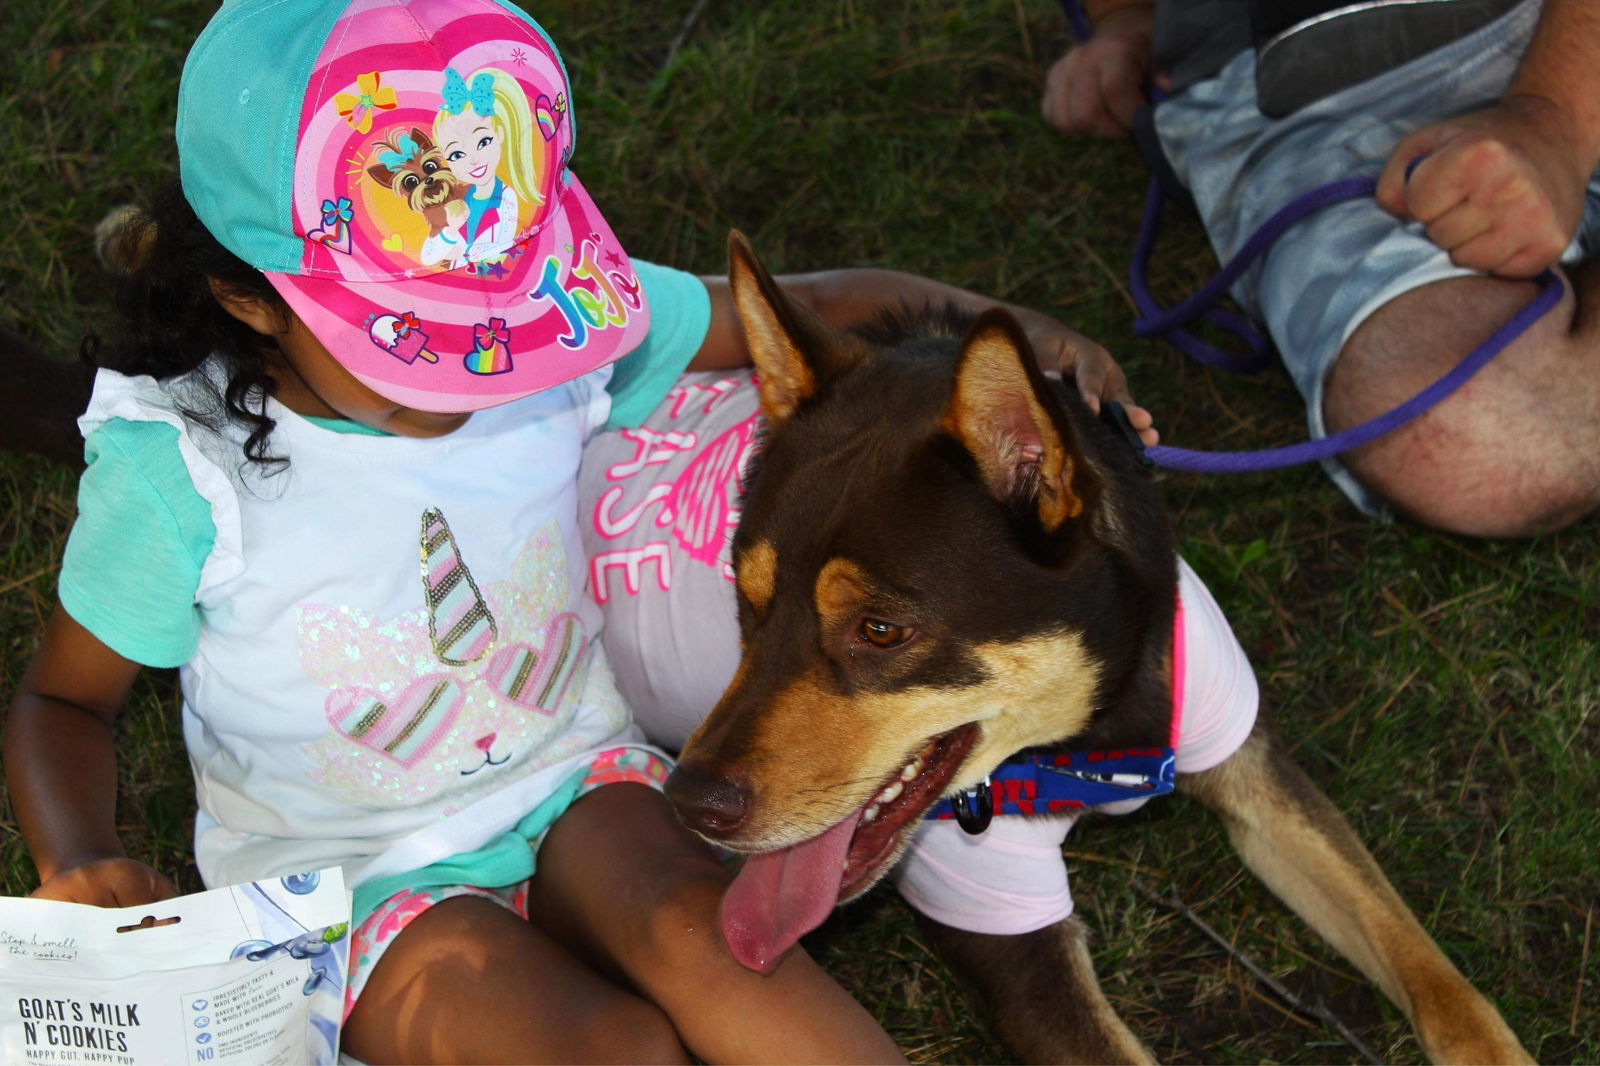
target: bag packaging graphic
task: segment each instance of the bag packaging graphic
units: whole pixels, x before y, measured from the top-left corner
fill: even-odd
[[[338,868],[222,888],[121,910],[27,898],[0,898],[0,1059],[16,1066],[99,1063],[133,1066],[182,1063],[245,1066],[335,1063],[348,966],[350,897]]]

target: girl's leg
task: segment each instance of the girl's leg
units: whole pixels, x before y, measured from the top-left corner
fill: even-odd
[[[897,1048],[871,1016],[799,948],[767,977],[742,968],[727,951],[716,920],[719,901],[731,877],[700,840],[681,826],[661,793],[641,784],[621,783],[602,787],[580,798],[554,825],[541,845],[529,903],[530,919],[603,971],[615,973],[667,1013],[689,1051],[705,1062],[771,1063],[776,1062],[847,1063],[904,1061]]]
[[[521,917],[485,898],[466,895],[445,900],[414,918],[379,958],[345,1025],[342,1045],[352,1055],[367,1063],[688,1062],[687,1056],[666,1016],[656,1007],[613,984]]]

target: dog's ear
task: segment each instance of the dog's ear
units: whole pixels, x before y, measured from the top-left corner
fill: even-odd
[[[791,300],[762,265],[743,234],[733,229],[729,235],[729,278],[732,297],[758,377],[762,412],[769,426],[774,428],[790,417],[801,403],[816,394],[822,383],[854,362],[859,348],[820,318],[811,308]]]
[[[386,188],[392,188],[398,172],[392,171],[381,164],[373,164],[366,168],[367,175],[374,181]]]
[[[399,153],[399,149],[391,136],[376,141],[370,146],[368,158],[374,161],[365,168],[367,175],[379,184],[387,188],[392,188],[399,169],[391,167],[381,161],[381,154],[386,153]]]
[[[1022,504],[1035,512],[1045,531],[1052,532],[1091,509],[1100,492],[1100,480],[1084,459],[1070,425],[1014,317],[1001,309],[990,309],[975,321],[958,356],[953,389],[940,423],[974,458],[985,482],[998,500]]]
[[[420,127],[413,126],[409,133],[418,145],[418,157],[433,150],[435,146],[430,134]]]

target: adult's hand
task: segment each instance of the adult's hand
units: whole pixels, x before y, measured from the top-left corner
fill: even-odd
[[[1400,141],[1381,173],[1376,194],[1380,206],[1399,217],[1423,222],[1428,235],[1457,265],[1506,277],[1531,277],[1554,263],[1565,249],[1580,222],[1592,162],[1561,108],[1542,96],[1512,95],[1496,105],[1422,128]]]
[[[1163,87],[1166,79],[1155,72],[1152,51],[1153,7],[1135,6],[1110,11],[1097,26],[1091,38],[1071,49],[1048,70],[1042,104],[1043,115],[1050,124],[1065,133],[1086,133],[1108,137],[1127,137],[1131,131],[1133,114],[1145,101],[1145,85],[1152,81]]]

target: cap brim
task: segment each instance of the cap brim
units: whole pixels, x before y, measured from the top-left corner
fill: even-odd
[[[555,200],[538,227],[509,248],[471,263],[461,259],[454,269],[418,269],[413,276],[365,281],[334,276],[265,272],[266,277],[332,357],[377,394],[404,406],[428,412],[470,411],[509,402],[570,380],[615,360],[639,344],[649,327],[648,309],[631,263],[581,183],[568,170],[569,181],[556,183]]]

